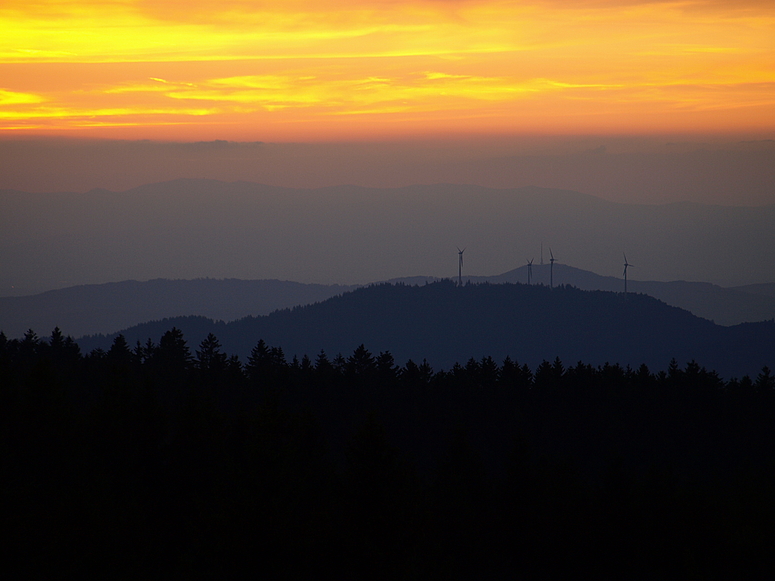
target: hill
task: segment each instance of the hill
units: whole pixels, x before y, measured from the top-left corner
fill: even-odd
[[[502,361],[507,355],[532,367],[556,357],[570,363],[580,360],[597,366],[607,362],[635,366],[644,363],[654,369],[665,369],[672,358],[680,362],[694,360],[726,377],[755,374],[765,365],[773,366],[775,347],[775,322],[751,323],[726,328],[645,295],[580,290],[572,287],[554,288],[516,284],[471,284],[458,288],[449,280],[420,286],[382,284],[358,289],[316,304],[278,311],[266,316],[248,317],[230,323],[214,322],[202,317],[171,318],[139,325],[122,331],[130,344],[158,338],[174,325],[181,329],[193,348],[210,332],[216,333],[226,352],[239,355],[244,362],[259,339],[283,348],[288,356],[316,355],[322,349],[330,355],[352,353],[361,342],[374,352],[390,351],[399,363],[426,358],[434,368],[451,368],[455,363],[488,356]],[[83,349],[108,348],[114,336],[82,337],[79,342]]]
[[[735,287],[735,290],[737,290],[751,294],[762,295],[766,296],[775,297],[775,283],[758,283],[760,284],[743,285],[745,286]]]
[[[71,336],[107,334],[148,321],[172,317],[195,315],[227,322],[251,315],[264,315],[276,310],[314,303],[356,288],[356,285],[322,285],[273,280],[202,279],[188,280],[158,279],[144,282],[130,281],[71,287],[23,297],[0,297],[0,328],[8,337],[19,337],[30,328],[45,333],[57,326]],[[667,282],[630,280],[630,290],[650,295],[670,305],[679,307],[722,325],[734,325],[746,322],[756,322],[775,318],[775,295],[771,294],[774,285],[761,284],[729,289],[708,283],[677,281]],[[575,286],[580,289],[619,292],[624,288],[622,278],[603,276],[557,262],[554,266],[555,283]],[[527,267],[523,266],[495,276],[464,276],[466,282],[510,283],[527,282]],[[441,280],[430,275],[392,279],[386,282],[410,285],[420,285]],[[534,264],[532,278],[535,284],[550,284],[549,265]]]

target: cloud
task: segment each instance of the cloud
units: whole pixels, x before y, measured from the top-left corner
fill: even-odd
[[[65,125],[93,111],[127,111],[126,115],[157,124],[204,109],[210,122],[221,123],[222,137],[236,137],[235,131],[288,130],[287,139],[302,125],[339,134],[347,125],[335,127],[326,118],[353,115],[397,120],[391,131],[419,132],[418,122],[433,117],[436,131],[503,128],[544,127],[560,122],[578,132],[600,124],[634,131],[654,122],[709,130],[730,124],[722,112],[752,108],[749,117],[736,117],[735,124],[775,128],[774,114],[753,110],[771,101],[772,60],[775,53],[775,4],[743,0],[728,8],[717,0],[529,0],[523,3],[498,0],[384,0],[380,1],[288,0],[283,3],[247,0],[142,0],[35,0],[28,2],[6,0],[0,9],[0,76],[3,80],[4,127],[15,127],[37,115]],[[708,112],[700,121],[672,115],[677,110]],[[197,138],[214,136],[209,125]],[[472,118],[491,124],[477,129]],[[250,140],[264,135],[239,134]]]
[[[17,92],[0,89],[0,106],[41,103],[46,99],[35,94]]]
[[[82,125],[85,119],[90,119],[98,117],[106,117],[123,118],[135,116],[204,116],[213,114],[217,110],[201,108],[161,108],[157,109],[123,108],[109,108],[79,109],[59,107],[39,107],[34,109],[22,110],[0,110],[0,121],[6,120],[17,121],[51,119],[66,120],[73,124]],[[158,124],[158,120],[151,122]],[[115,123],[120,124],[120,120]]]

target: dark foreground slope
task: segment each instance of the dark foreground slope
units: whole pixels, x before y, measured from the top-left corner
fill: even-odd
[[[774,569],[775,473],[775,380],[767,369],[752,381],[725,381],[693,364],[654,375],[648,369],[542,363],[534,372],[507,359],[500,366],[489,357],[434,374],[425,366],[397,366],[388,353],[374,356],[361,346],[347,357],[288,363],[278,349],[258,343],[245,367],[226,354],[212,337],[190,350],[182,333],[171,329],[155,344],[133,350],[118,336],[108,350],[82,354],[72,340],[56,332],[43,341],[30,332],[20,341],[0,337],[0,511],[7,531],[3,565],[10,578],[96,577],[121,571],[121,577],[183,579],[225,577],[375,579],[771,579]]]
[[[390,351],[398,362],[427,359],[434,368],[451,368],[455,363],[490,355],[498,361],[508,356],[534,367],[545,359],[602,365],[607,362],[636,367],[643,363],[654,369],[665,369],[672,358],[682,362],[694,360],[726,377],[754,375],[765,365],[772,366],[775,349],[775,321],[723,327],[644,295],[583,291],[570,287],[553,288],[515,284],[453,286],[452,282],[441,282],[418,287],[383,284],[361,289],[312,305],[276,312],[264,317],[249,317],[230,323],[216,323],[200,317],[166,319],[133,327],[122,332],[131,344],[157,339],[174,325],[181,329],[192,344],[196,345],[211,331],[218,337],[227,353],[240,355],[244,362],[259,339],[283,348],[287,356],[315,356],[321,349],[330,355],[351,353],[361,342],[374,352]],[[114,336],[82,337],[78,342],[86,351],[96,347],[108,348]]]

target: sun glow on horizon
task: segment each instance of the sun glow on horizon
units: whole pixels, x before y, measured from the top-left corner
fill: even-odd
[[[40,0],[24,3],[12,0],[0,8],[0,133],[74,134],[84,136],[192,138],[217,134],[222,138],[280,140],[366,138],[451,132],[622,132],[775,130],[775,4],[746,0],[731,7],[716,0],[647,1],[629,0],[536,0],[526,3],[492,0],[287,1],[279,5],[261,1]]]

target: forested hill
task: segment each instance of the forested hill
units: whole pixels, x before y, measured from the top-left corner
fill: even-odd
[[[111,283],[84,285],[48,291],[37,295],[0,297],[0,331],[13,338],[20,338],[30,328],[44,332],[59,327],[63,333],[74,337],[96,334],[108,334],[149,321],[165,318],[195,315],[217,320],[232,321],[251,315],[266,315],[276,310],[319,302],[361,286],[311,284],[274,280],[205,279],[188,280],[156,279],[142,282],[131,280]],[[726,289],[709,283],[680,281],[667,282],[629,280],[630,291],[643,293],[722,325],[757,322],[775,317],[775,283]],[[557,262],[553,267],[553,281],[586,290],[623,291],[622,278],[604,276]],[[527,267],[523,266],[495,276],[463,276],[464,283],[521,283],[527,281]],[[532,283],[550,285],[550,265],[534,264],[532,268]],[[418,285],[441,280],[433,277],[416,276],[388,280],[384,282]]]
[[[239,355],[244,362],[259,339],[283,349],[287,357],[308,355],[312,358],[322,350],[331,356],[341,353],[347,356],[363,343],[372,352],[390,351],[398,362],[427,360],[435,369],[448,369],[458,362],[490,356],[499,361],[508,356],[532,367],[557,357],[568,364],[580,361],[597,366],[607,362],[636,367],[644,363],[654,370],[665,369],[674,357],[680,364],[693,360],[725,377],[755,376],[764,365],[775,366],[775,321],[723,327],[645,295],[581,290],[571,287],[530,286],[521,284],[471,285],[457,287],[448,280],[418,287],[386,284],[363,288],[311,305],[274,312],[268,316],[248,317],[230,323],[214,322],[202,317],[171,318],[147,323],[121,331],[129,343],[155,341],[173,326],[181,329],[192,348],[197,346],[210,331],[216,335],[226,353]],[[82,349],[109,348],[115,335],[79,338]]]

